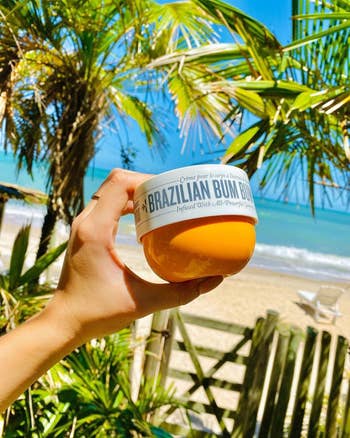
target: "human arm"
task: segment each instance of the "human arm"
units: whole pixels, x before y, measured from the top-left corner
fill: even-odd
[[[115,236],[120,215],[133,211],[132,203],[134,188],[150,176],[126,171],[114,170],[96,193],[100,199],[93,199],[74,221],[63,268],[57,290],[51,300],[43,311],[0,339],[0,412],[14,400],[31,384],[57,362],[76,348],[91,339],[113,333],[128,325],[134,320],[156,311],[184,304],[194,299],[201,293],[207,292],[215,287],[222,281],[221,277],[195,280],[183,283],[161,284],[150,283],[138,277],[127,268],[119,258],[115,246]]]

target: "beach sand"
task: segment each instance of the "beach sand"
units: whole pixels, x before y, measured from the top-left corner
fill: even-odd
[[[234,276],[225,279],[222,284],[213,291],[201,296],[194,301],[182,307],[182,311],[238,324],[252,327],[258,317],[265,316],[268,310],[278,311],[281,321],[305,328],[310,325],[321,331],[326,330],[333,334],[338,334],[350,339],[350,290],[342,295],[339,301],[341,316],[337,318],[335,324],[325,323],[317,323],[310,308],[300,303],[297,291],[302,290],[317,291],[321,285],[334,285],[349,288],[350,284],[319,281],[252,267],[248,265],[244,270]],[[124,245],[119,248],[120,256],[130,268],[143,278],[155,281],[160,281],[148,266],[142,252],[142,247],[129,247]]]

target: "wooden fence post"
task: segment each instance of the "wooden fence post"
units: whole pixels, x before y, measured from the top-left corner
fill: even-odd
[[[313,397],[312,406],[309,422],[308,433],[307,438],[318,438],[319,424],[320,416],[322,408],[325,389],[327,371],[329,359],[330,346],[331,340],[331,335],[327,332],[322,332],[322,336],[319,355],[319,360],[316,381],[315,389]]]
[[[279,414],[273,416],[271,426],[270,437],[275,438],[283,438],[283,431],[284,423],[290,397],[290,391],[292,384],[298,348],[302,337],[302,333],[300,329],[293,327],[291,331],[286,359],[283,371],[278,397],[275,408],[275,412]]]
[[[164,311],[156,312],[153,316],[150,335],[146,347],[146,353],[144,365],[144,376],[149,379],[154,381],[154,389],[158,380],[160,371],[165,338],[167,335],[166,331],[168,323],[170,311],[166,310]]]
[[[281,383],[282,371],[284,367],[288,351],[288,345],[290,337],[290,330],[283,329],[279,329],[277,346],[274,359],[273,367],[269,384],[268,392],[266,398],[262,420],[259,432],[259,438],[266,438],[269,436],[269,432],[274,415],[279,415],[279,412],[276,412],[275,407],[276,394],[277,394],[279,387]]]
[[[341,385],[344,371],[345,359],[347,352],[349,346],[347,340],[342,336],[338,336],[337,342],[337,346],[334,360],[332,380],[327,411],[325,434],[326,437],[336,437],[337,419],[337,415],[340,393]]]
[[[252,343],[245,375],[243,385],[242,391],[237,410],[237,415],[234,426],[232,436],[234,438],[250,438],[254,435],[258,410],[266,374],[267,364],[274,332],[278,318],[278,313],[273,311],[269,311],[266,319],[259,319],[256,324],[255,328],[253,332]]]
[[[160,385],[164,386],[168,372],[169,365],[172,348],[174,335],[175,326],[174,317],[174,311],[170,311],[170,313],[167,324],[166,329],[164,333],[164,340],[163,353],[161,357],[160,368],[159,367],[160,382],[159,380]]]
[[[350,438],[350,378],[348,378],[348,387],[346,400],[344,408],[343,421],[342,427],[341,438]]]
[[[307,334],[304,346],[304,349],[297,390],[289,435],[289,438],[298,438],[301,434],[307,399],[311,375],[313,365],[316,341],[317,331],[311,327],[307,327]]]

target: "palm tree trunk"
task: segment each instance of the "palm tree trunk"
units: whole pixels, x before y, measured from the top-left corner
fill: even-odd
[[[1,229],[4,215],[5,207],[6,203],[8,199],[5,195],[0,195],[0,231]]]
[[[43,255],[47,252],[53,234],[54,228],[58,218],[58,212],[53,207],[52,199],[52,195],[50,195],[47,208],[47,212],[45,216],[41,231],[41,235],[38,249],[36,259],[37,260]]]

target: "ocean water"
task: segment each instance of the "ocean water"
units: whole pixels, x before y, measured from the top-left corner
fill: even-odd
[[[259,222],[256,228],[257,236],[257,242],[254,255],[250,262],[251,266],[259,267],[301,276],[334,281],[350,281],[350,212],[316,209],[316,216],[312,217],[308,206],[287,203],[254,197],[259,218]],[[0,181],[15,183],[38,189],[45,190],[45,167],[37,166],[34,171],[35,178],[33,179],[23,172],[16,176],[14,162],[11,156],[0,153]],[[7,203],[5,220],[20,224],[29,221],[38,226],[42,223],[44,212],[44,207],[28,207],[19,202],[12,202]],[[85,194],[87,200],[96,190],[108,174],[109,170],[96,168],[89,170],[85,179]],[[136,245],[135,231],[133,216],[129,215],[121,220],[118,241]],[[67,234],[67,229],[61,224],[59,229],[62,234]]]

